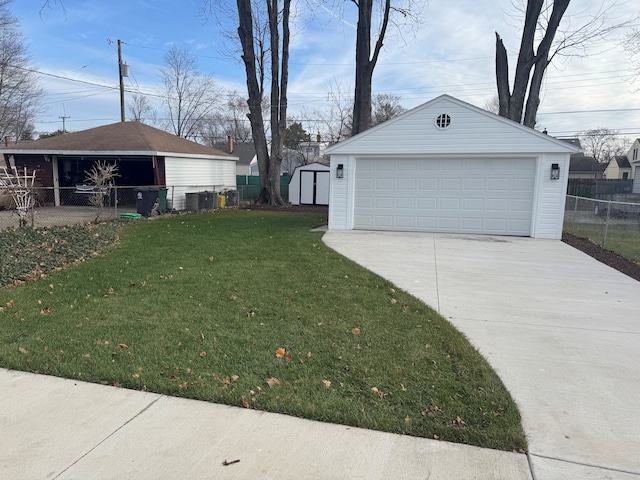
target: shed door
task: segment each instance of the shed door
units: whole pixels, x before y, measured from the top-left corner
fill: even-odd
[[[355,229],[397,230],[530,236],[535,176],[535,159],[485,159],[461,158],[457,159],[398,159],[358,160],[356,166],[354,224]]]
[[[328,205],[329,201],[329,185],[330,173],[326,171],[303,171],[300,172],[300,204],[315,205]]]

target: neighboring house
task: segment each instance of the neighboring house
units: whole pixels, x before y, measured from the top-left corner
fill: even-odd
[[[603,176],[604,179],[632,179],[632,167],[627,156],[615,156],[607,165],[604,171]]]
[[[605,169],[608,165],[597,162],[593,157],[584,156],[582,153],[575,153],[570,156],[569,177],[571,179],[590,179],[597,180],[602,179]]]
[[[329,209],[329,229],[346,229],[411,231],[528,236],[538,238],[561,239],[570,155],[579,151],[578,147],[476,107],[447,95],[443,95],[397,117],[328,148],[326,152],[330,156],[331,178]]]
[[[253,142],[235,142],[230,136],[227,142],[216,142],[213,146],[213,148],[238,157],[238,160],[236,166],[236,175],[252,175],[251,170],[251,164],[255,162],[256,158],[255,147]]]
[[[632,144],[627,154],[627,157],[630,163],[632,169],[631,176],[633,180],[633,194],[640,194],[640,138],[636,138]]]
[[[330,179],[330,166],[318,163],[312,163],[307,165],[298,166],[294,171],[289,182],[289,202],[294,205],[329,205]]]
[[[5,163],[36,170],[37,180],[45,187],[54,187],[54,198],[50,200],[58,207],[61,203],[59,187],[72,187],[84,183],[87,171],[98,161],[115,162],[118,166],[118,176],[115,183],[119,186],[176,186],[172,191],[173,208],[182,209],[185,205],[185,193],[214,188],[218,190],[236,188],[236,167],[237,157],[165,132],[139,122],[120,122],[108,125],[11,146],[1,150],[4,155]]]

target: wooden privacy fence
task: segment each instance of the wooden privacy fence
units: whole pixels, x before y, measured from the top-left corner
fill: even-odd
[[[602,198],[608,196],[619,194],[627,194],[632,192],[633,181],[618,179],[602,180],[573,178],[568,179],[567,195],[589,198]]]

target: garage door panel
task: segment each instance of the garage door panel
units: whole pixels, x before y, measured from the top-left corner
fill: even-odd
[[[435,197],[432,197],[428,198],[418,198],[418,202],[417,207],[419,211],[428,210],[435,210],[437,207],[437,198]]]
[[[486,183],[485,179],[479,178],[464,178],[464,189],[467,191],[475,190],[484,191],[486,187]]]
[[[400,210],[404,209],[408,209],[413,210],[416,208],[416,199],[411,197],[398,197],[395,203],[395,207]]]
[[[415,227],[415,216],[408,216],[398,215],[394,218],[396,218],[396,222],[395,226],[398,228],[405,229],[414,229]]]
[[[375,189],[379,191],[380,190],[394,190],[394,179],[385,178],[383,179],[376,179],[375,182]]]
[[[468,159],[434,159],[358,160],[356,167],[354,227],[364,229],[407,230],[522,235],[530,235],[535,169],[535,159]]]
[[[392,197],[377,197],[374,202],[376,210],[377,209],[392,209],[394,206],[394,198]]]
[[[457,211],[460,210],[461,199],[459,198],[440,198],[439,201],[439,208],[442,210],[453,210]]]
[[[440,191],[455,191],[457,192],[462,190],[462,178],[442,178],[440,184]]]
[[[438,178],[418,178],[418,189],[422,191],[436,192],[438,189]]]
[[[407,178],[401,178],[397,179],[396,187],[398,191],[412,191],[416,190],[416,179],[414,178],[409,179]]]

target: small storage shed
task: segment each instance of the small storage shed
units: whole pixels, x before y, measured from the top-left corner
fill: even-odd
[[[7,164],[13,163],[18,167],[36,171],[37,179],[44,187],[52,187],[56,197],[48,200],[57,206],[61,204],[59,188],[71,188],[85,181],[86,173],[98,160],[117,164],[119,176],[116,181],[118,186],[171,186],[173,196],[173,208],[180,210],[186,208],[186,193],[209,189],[236,189],[236,163],[239,157],[185,139],[139,122],[127,121],[10,146],[2,150]]]
[[[538,238],[561,239],[570,154],[579,151],[577,147],[444,94],[408,112],[327,149],[331,159],[331,186],[329,206],[329,229],[391,230],[525,236]]]
[[[330,166],[319,163],[313,163],[296,167],[289,182],[289,202],[294,205],[329,205],[330,179]]]

